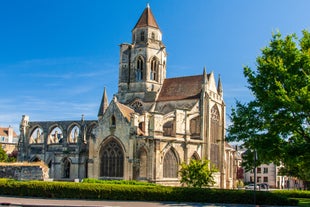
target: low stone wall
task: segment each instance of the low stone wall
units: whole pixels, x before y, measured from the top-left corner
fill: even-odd
[[[26,163],[22,162],[24,163],[0,163],[0,178],[7,178],[19,180],[45,180],[49,178],[48,172],[49,170],[47,166],[42,162],[30,163]]]

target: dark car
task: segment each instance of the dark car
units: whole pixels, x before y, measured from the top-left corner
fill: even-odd
[[[260,191],[261,190],[265,191],[269,190],[269,185],[266,183],[263,183],[259,184]]]

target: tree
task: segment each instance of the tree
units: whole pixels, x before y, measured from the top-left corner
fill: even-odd
[[[295,176],[309,181],[310,163],[310,94],[309,90],[310,86],[310,33],[307,31],[303,31],[303,36],[299,41],[295,34],[286,36],[283,39],[280,33],[274,34],[269,45],[262,50],[262,54],[256,60],[257,66],[256,70],[251,70],[249,66],[244,68],[244,74],[251,90],[254,96],[254,100],[244,104],[237,101],[236,106],[232,111],[231,116],[232,125],[228,127],[227,141],[242,141],[249,152],[245,158],[245,166],[250,169],[253,164],[253,156],[254,148],[257,152],[258,156],[257,164],[274,162],[283,164]]]
[[[208,187],[214,185],[215,183],[213,176],[213,173],[218,171],[213,167],[209,167],[209,163],[211,163],[207,160],[198,160],[192,159],[189,164],[183,163],[181,165],[180,176],[181,174],[181,179],[180,183],[185,184],[189,187],[200,187],[198,188],[204,187]]]
[[[6,162],[8,158],[8,156],[5,151],[2,147],[1,143],[0,145],[0,162]]]

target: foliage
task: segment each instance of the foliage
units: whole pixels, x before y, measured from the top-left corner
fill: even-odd
[[[213,167],[214,166],[209,167],[209,163],[211,163],[207,160],[198,160],[192,159],[189,164],[183,163],[181,165],[180,176],[181,174],[181,181],[179,181],[183,184],[185,184],[189,187],[196,187],[200,188],[205,186],[209,187],[215,184],[214,178],[213,177],[213,173],[218,171]]]
[[[310,191],[296,190],[274,190],[275,193],[280,194],[287,197],[294,198],[310,198]]]
[[[16,150],[15,149],[12,153],[8,154],[7,162],[16,162],[17,160],[18,151]]]
[[[252,204],[253,202],[253,195],[252,191],[199,188],[176,187],[160,186],[147,186],[123,184],[109,184],[87,183],[62,182],[30,181],[17,181],[9,179],[0,179],[0,183],[1,195],[24,196],[54,198],[79,199],[120,200],[153,201],[167,201],[190,202],[219,203]],[[288,195],[268,192],[257,192],[257,205],[297,205],[296,201],[288,199]]]
[[[276,164],[283,163],[290,176],[295,176],[306,181],[310,179],[310,94],[309,90],[310,86],[310,33],[303,30],[303,37],[298,41],[296,34],[286,36],[283,39],[280,33],[274,34],[269,45],[262,50],[262,54],[256,59],[257,65],[256,70],[252,70],[248,67],[244,67],[244,74],[251,90],[254,96],[254,100],[244,104],[237,101],[236,106],[232,111],[231,116],[232,125],[228,127],[227,141],[242,141],[248,152],[244,158],[245,160],[244,166],[248,169],[253,168],[254,148],[257,152],[258,156],[257,165],[264,163],[274,162]]]
[[[156,184],[154,183],[144,182],[133,180],[101,180],[93,178],[86,178],[81,181],[84,183],[92,183],[109,184],[118,184],[133,185],[137,185],[152,186],[156,186]]]
[[[242,180],[240,179],[239,178],[236,182],[236,186],[237,188],[241,188],[244,187],[244,184]]]
[[[1,143],[0,145],[0,162],[6,162],[8,158],[8,156],[5,151],[2,147]]]
[[[237,174],[236,179],[241,180],[245,179],[244,178],[244,171],[242,167],[238,167],[237,170]]]

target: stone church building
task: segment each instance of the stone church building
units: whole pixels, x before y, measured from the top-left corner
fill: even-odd
[[[170,185],[179,185],[179,172],[181,162],[188,162],[192,159],[208,159],[219,171],[216,175],[216,187],[227,188],[232,188],[235,178],[235,151],[224,141],[225,127],[225,104],[223,98],[223,90],[220,78],[216,82],[213,72],[208,74],[204,68],[201,75],[166,78],[167,53],[166,48],[162,40],[162,33],[150,9],[147,5],[132,31],[132,44],[125,43],[120,45],[120,51],[118,91],[109,103],[105,88],[100,106],[97,120],[84,120],[84,117],[75,121],[53,121],[31,122],[28,116],[24,115],[20,124],[19,161],[44,161],[49,168],[50,178],[57,180],[69,180],[86,178],[138,180]]]

